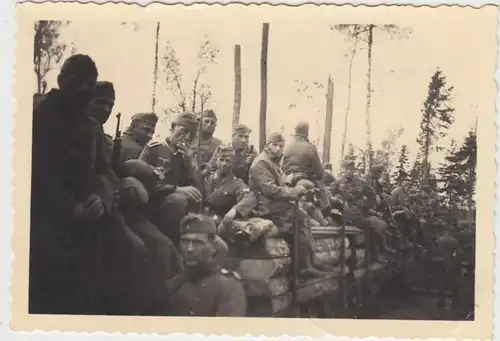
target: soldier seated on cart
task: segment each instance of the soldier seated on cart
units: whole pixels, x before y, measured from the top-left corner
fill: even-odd
[[[154,167],[161,175],[157,184],[163,195],[155,195],[151,198],[150,207],[150,221],[155,225],[177,245],[180,239],[179,230],[180,221],[187,213],[199,210],[199,206],[202,199],[199,189],[202,185],[201,173],[190,146],[196,135],[199,124],[198,118],[193,113],[182,113],[176,117],[171,126],[170,136],[162,141],[152,141],[146,145],[141,154],[139,159]]]
[[[391,253],[395,251],[387,247],[385,234],[388,224],[377,215],[372,213],[377,203],[376,198],[376,194],[368,182],[355,174],[355,165],[353,160],[346,159],[343,164],[345,171],[341,178],[337,180],[333,188],[334,193],[341,198],[343,205],[343,215],[346,224],[351,224],[359,227],[363,229],[367,235],[371,259],[380,261],[380,251],[382,250]]]
[[[257,194],[257,206],[256,211],[261,217],[272,221],[279,226],[283,226],[286,223],[290,223],[290,218],[296,215],[293,213],[297,211],[295,223],[299,225],[300,235],[300,246],[299,259],[300,277],[322,277],[327,274],[320,270],[333,271],[329,267],[313,264],[313,257],[312,232],[307,222],[307,213],[295,206],[293,202],[298,200],[300,196],[306,192],[305,188],[300,186],[288,187],[285,185],[283,172],[280,167],[280,160],[282,156],[285,143],[284,136],[280,133],[271,133],[267,139],[265,148],[254,161],[250,169],[249,186],[252,191]]]
[[[255,194],[251,192],[246,184],[239,178],[234,175],[233,168],[235,152],[232,146],[228,145],[220,145],[214,156],[216,170],[205,179],[205,192],[206,196],[204,201],[209,211],[210,215],[216,217],[216,222],[221,224],[224,229],[231,226],[233,219],[237,218],[245,220],[256,206],[257,202]],[[217,231],[220,234],[224,231]]]
[[[332,225],[331,210],[331,206],[329,200],[328,192],[325,183],[325,172],[318,153],[316,146],[310,142],[308,138],[309,132],[309,122],[300,122],[296,125],[294,139],[285,147],[283,155],[283,172],[289,179],[289,185],[294,186],[296,182],[302,179],[306,179],[312,182],[318,189],[318,198],[322,213],[329,220],[329,224]]]
[[[321,207],[318,201],[317,196],[317,190],[314,185],[310,180],[302,179],[297,182],[297,184],[295,185],[304,187],[308,192],[300,200],[301,208],[306,212],[311,219],[311,224],[322,226],[330,226],[333,224],[327,220],[323,215],[321,211]]]

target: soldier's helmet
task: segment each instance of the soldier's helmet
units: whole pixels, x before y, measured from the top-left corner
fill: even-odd
[[[355,170],[356,168],[354,160],[350,159],[351,158],[347,158],[343,160],[342,165],[345,170]]]
[[[212,109],[207,109],[202,112],[201,117],[208,117],[213,118],[217,120],[217,117],[215,113]]]
[[[200,123],[200,119],[194,114],[190,112],[185,112],[176,116],[172,123],[172,125],[179,125],[184,126],[190,130],[191,131],[196,132],[198,128]]]
[[[216,158],[225,157],[227,157],[234,158],[235,154],[235,152],[232,146],[228,145],[220,145],[216,151]]]
[[[200,214],[190,213],[184,217],[181,221],[180,226],[180,230],[181,234],[192,233],[206,233],[215,236],[217,232],[217,228],[213,219],[214,218]]]
[[[298,122],[295,128],[295,135],[297,136],[308,137],[309,135],[309,123],[305,121],[300,121],[302,122]]]
[[[132,122],[145,122],[150,124],[154,126],[157,124],[159,118],[158,117],[155,113],[151,112],[141,112],[133,115],[131,119]]]
[[[244,135],[248,136],[253,131],[245,125],[243,124],[237,124],[233,132],[233,135]]]

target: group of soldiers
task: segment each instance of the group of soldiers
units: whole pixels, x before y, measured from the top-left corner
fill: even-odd
[[[104,133],[103,126],[111,115],[115,100],[114,83],[98,80],[98,67],[88,55],[76,54],[65,60],[57,79],[58,87],[41,96],[35,94],[33,116],[32,188],[30,247],[30,313],[210,316],[245,316],[246,300],[240,276],[224,266],[228,247],[223,233],[237,220],[259,217],[270,220],[278,226],[297,224],[300,231],[299,276],[305,278],[324,276],[333,269],[313,262],[311,225],[330,224],[340,219],[364,228],[373,240],[375,259],[381,251],[394,252],[387,244],[385,232],[389,225],[380,208],[385,201],[383,193],[374,189],[380,178],[364,179],[357,175],[352,161],[346,159],[342,176],[337,181],[323,166],[314,145],[308,141],[308,123],[297,123],[294,138],[285,144],[285,135],[276,132],[269,135],[264,149],[259,154],[249,142],[250,129],[242,123],[235,127],[231,144],[225,144],[214,136],[218,118],[211,109],[199,114],[182,112],[172,120],[169,136],[159,141],[152,138],[158,121],[157,114],[147,112],[134,115],[119,144],[114,137]],[[392,194],[405,213],[406,188],[402,186]]]

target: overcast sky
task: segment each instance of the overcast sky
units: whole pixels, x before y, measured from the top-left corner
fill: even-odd
[[[319,82],[326,86],[328,75],[332,76],[335,86],[332,146],[332,163],[338,163],[347,101],[349,56],[345,54],[352,45],[343,35],[329,28],[337,23],[360,23],[395,24],[412,30],[408,38],[390,37],[377,29],[374,34],[372,74],[372,140],[377,148],[389,129],[405,128],[405,132],[398,144],[407,144],[414,157],[417,147],[415,141],[430,78],[439,66],[454,89],[455,122],[448,135],[461,141],[473,125],[477,116],[494,115],[494,102],[491,103],[495,57],[491,52],[491,44],[495,39],[496,17],[492,10],[476,10],[446,7],[446,11],[427,8],[417,8],[401,10],[379,8],[372,17],[363,16],[357,17],[355,9],[342,11],[334,7],[310,7],[306,10],[282,7],[261,10],[258,6],[242,7],[224,7],[214,6],[208,9],[173,7],[170,15],[161,22],[160,41],[160,58],[165,50],[165,41],[170,40],[180,59],[185,91],[191,89],[192,77],[196,70],[196,55],[205,34],[219,50],[217,64],[210,67],[202,80],[211,86],[213,95],[208,106],[214,109],[220,119],[216,135],[229,142],[234,89],[233,64],[234,44],[240,44],[242,51],[242,96],[241,121],[253,128],[252,141],[258,145],[258,120],[260,101],[260,51],[262,22],[270,22],[268,73],[268,129],[272,131],[283,125],[287,135],[291,134],[297,121],[305,118],[311,123],[311,139],[322,136],[324,127],[325,89],[310,91],[314,99],[297,98],[295,79],[306,83]],[[117,94],[115,112],[122,112],[125,127],[134,113],[151,110],[156,21],[143,21],[135,25],[122,25],[117,21],[81,19],[64,28],[62,40],[73,41],[78,52],[91,55],[97,63],[101,79],[114,82]],[[366,47],[359,45],[364,48],[358,52],[353,64],[351,110],[349,114],[347,140],[363,148],[365,141],[365,113],[367,58]],[[175,100],[161,81],[158,85],[158,111],[173,105]],[[107,132],[114,133],[115,117],[106,124]],[[56,72],[48,76],[49,86],[55,86]],[[491,31],[471,29],[477,27],[487,27],[484,22],[491,22]],[[164,136],[169,128],[161,124],[158,130]],[[292,102],[298,104],[294,110],[287,109]]]

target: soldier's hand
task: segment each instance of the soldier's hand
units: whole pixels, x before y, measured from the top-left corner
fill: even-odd
[[[195,203],[197,203],[201,202],[202,198],[202,196],[198,189],[192,186],[184,186],[180,187],[177,187],[176,191],[179,193],[186,195],[187,198],[191,201]]]
[[[188,158],[192,158],[194,154],[194,152],[192,148],[188,145],[183,143],[179,143],[176,147],[179,152]]]
[[[290,191],[293,196],[297,198],[298,197],[306,193],[306,189],[302,186],[299,185],[292,188],[290,188]]]
[[[104,204],[103,200],[100,196],[96,194],[92,194],[83,204],[83,205],[85,212],[85,216],[91,217],[94,218],[99,218],[104,212]]]
[[[237,213],[236,209],[232,208],[231,210],[227,212],[223,219],[225,221],[231,221],[235,218]]]

